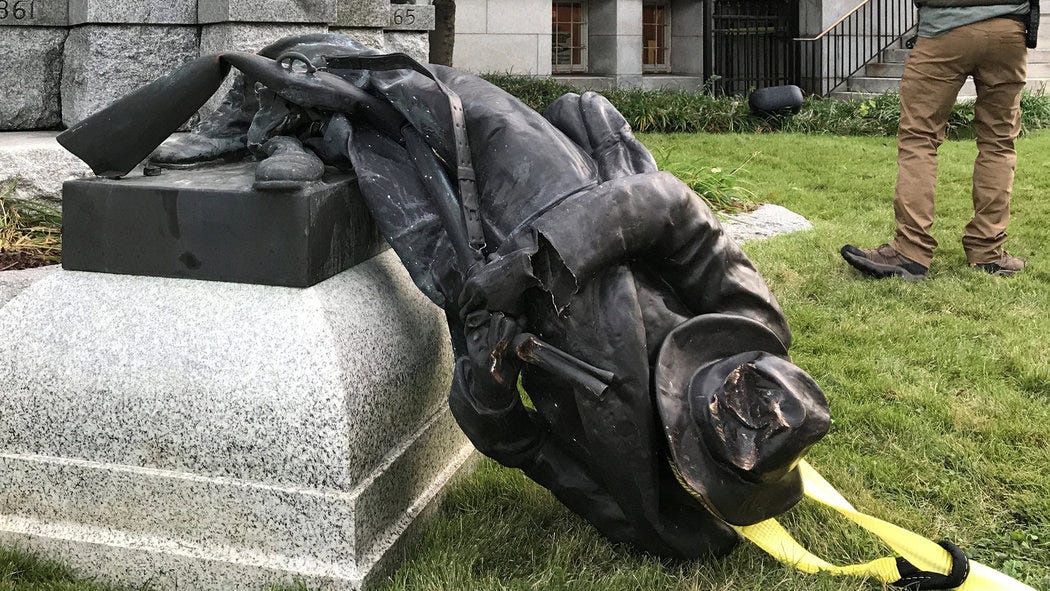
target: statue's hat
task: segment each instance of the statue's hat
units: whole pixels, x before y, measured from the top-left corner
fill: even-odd
[[[692,319],[671,330],[661,346],[655,372],[657,403],[674,470],[684,486],[714,514],[732,525],[751,525],[790,510],[804,495],[797,465],[807,450],[827,432],[830,422],[826,398],[820,388],[806,372],[789,362],[785,345],[771,330],[753,319],[725,314],[707,314]]]

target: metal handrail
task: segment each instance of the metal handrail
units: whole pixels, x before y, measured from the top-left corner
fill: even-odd
[[[814,38],[795,38],[801,67],[801,84],[807,93],[825,96],[839,89],[854,75],[886,49],[898,41],[917,25],[917,13],[911,0],[865,0]]]
[[[869,4],[872,0],[863,0],[859,5],[837,20],[816,36],[809,38],[795,38],[795,41],[816,41],[826,36],[841,23],[850,17],[855,13],[861,10],[865,5]]]

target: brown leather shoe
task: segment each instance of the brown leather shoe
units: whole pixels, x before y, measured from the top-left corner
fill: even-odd
[[[1011,255],[1004,250],[999,258],[994,261],[983,263],[973,263],[970,266],[984,271],[992,275],[1003,276],[1009,276],[1017,274],[1025,268],[1026,264],[1025,260]]]
[[[915,282],[925,280],[928,268],[899,254],[890,244],[883,244],[875,249],[861,249],[852,245],[844,245],[839,253],[849,264],[866,275],[875,278],[899,277],[907,281]]]

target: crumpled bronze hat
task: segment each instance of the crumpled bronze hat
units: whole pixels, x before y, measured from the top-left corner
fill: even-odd
[[[827,433],[830,423],[827,399],[809,375],[789,361],[786,347],[772,331],[752,319],[724,314],[706,314],[684,322],[669,333],[660,349],[655,372],[658,405],[674,468],[683,484],[717,516],[732,525],[750,525],[786,512],[803,497],[803,488],[797,465],[809,448]]]

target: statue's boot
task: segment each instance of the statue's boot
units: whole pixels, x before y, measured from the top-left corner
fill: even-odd
[[[288,136],[275,136],[261,146],[261,151],[265,158],[257,166],[254,188],[261,191],[294,191],[309,183],[319,181],[324,174],[324,164],[318,156],[306,149],[298,139]]]
[[[168,168],[188,168],[213,162],[238,160],[248,155],[247,135],[250,124],[259,106],[253,83],[249,85],[243,73],[234,77],[234,83],[218,108],[195,125],[189,133],[175,135],[168,139],[149,156],[150,164]]]

